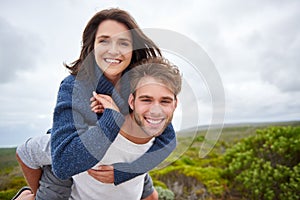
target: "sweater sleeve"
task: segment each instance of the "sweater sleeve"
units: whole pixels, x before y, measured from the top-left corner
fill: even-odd
[[[114,178],[115,176],[114,185],[118,185],[131,179],[135,177],[145,173],[153,169],[170,155],[172,151],[176,148],[176,139],[175,132],[171,123],[169,125],[161,135],[155,138],[153,145],[149,149],[146,153],[136,160],[130,163],[116,163],[112,166],[114,166]]]
[[[116,111],[109,109],[105,109],[102,117],[98,119],[96,125],[91,128],[90,129],[82,112],[87,112],[88,107],[82,106],[81,102],[84,97],[73,98],[73,92],[74,82],[67,81],[63,81],[58,92],[57,102],[54,113],[51,137],[51,146],[52,166],[54,174],[61,179],[67,179],[74,175],[87,170],[94,166],[105,154],[107,150],[118,134],[120,128],[124,121],[124,116]]]

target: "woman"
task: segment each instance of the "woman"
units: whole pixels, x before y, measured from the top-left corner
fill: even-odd
[[[107,150],[116,137],[124,120],[124,115],[128,113],[128,109],[127,100],[129,93],[126,89],[122,88],[122,84],[117,84],[125,71],[129,69],[131,65],[145,58],[162,56],[159,49],[147,36],[145,36],[134,20],[127,12],[117,9],[108,9],[96,13],[88,23],[83,33],[81,54],[79,58],[70,65],[66,65],[71,74],[62,81],[58,94],[56,107],[55,107],[51,137],[52,170],[57,177],[62,179],[66,179],[70,178],[74,175],[87,170],[91,168],[101,160]],[[160,151],[160,155],[155,157],[150,165],[145,165],[145,161],[149,158],[143,156],[132,163],[117,163],[113,165],[114,177],[114,184],[117,185],[148,171],[157,165],[169,155],[174,149],[176,145],[175,134],[172,125],[168,125],[164,133],[157,137],[148,152],[164,149]],[[90,104],[89,100],[94,90],[98,93],[111,95],[113,99],[119,108],[121,113],[108,109],[103,113],[96,116],[90,109]],[[22,152],[28,150],[20,149],[17,153],[21,165],[28,182],[32,179],[33,173],[25,166],[28,162]],[[38,184],[38,180],[41,176],[35,176],[31,182]],[[150,191],[142,197],[149,197],[153,190]],[[125,170],[131,168],[135,169],[135,173]],[[47,184],[51,184],[51,180],[47,180]],[[40,187],[39,191],[44,189]],[[37,200],[39,195],[38,191]]]

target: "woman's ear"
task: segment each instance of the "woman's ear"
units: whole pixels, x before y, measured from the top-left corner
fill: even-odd
[[[129,104],[131,110],[134,110],[134,95],[131,93],[129,96],[128,100],[128,104]]]

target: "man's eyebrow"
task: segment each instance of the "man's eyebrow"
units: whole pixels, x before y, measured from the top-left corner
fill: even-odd
[[[153,98],[151,96],[147,95],[140,95],[142,96],[138,96],[138,98]]]
[[[174,98],[167,96],[165,96],[160,99],[164,100],[168,100],[173,101],[174,99]],[[142,95],[137,97],[140,99],[145,98],[154,98],[148,95]]]
[[[162,97],[163,100],[168,100],[173,101],[174,99],[174,98],[167,96],[166,97]]]

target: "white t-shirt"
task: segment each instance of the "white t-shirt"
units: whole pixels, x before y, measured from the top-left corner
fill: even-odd
[[[143,191],[144,181],[145,174],[136,177],[119,185],[110,184],[102,183],[91,177],[87,172],[83,172],[73,177],[73,182],[72,191],[71,195],[70,200],[121,200],[125,199],[128,200],[140,200]],[[121,162],[131,162],[135,160],[145,153],[153,144],[154,138],[145,144],[136,144],[130,141],[120,134],[119,133],[115,140],[107,151],[103,158],[97,165],[110,165],[114,163]]]

